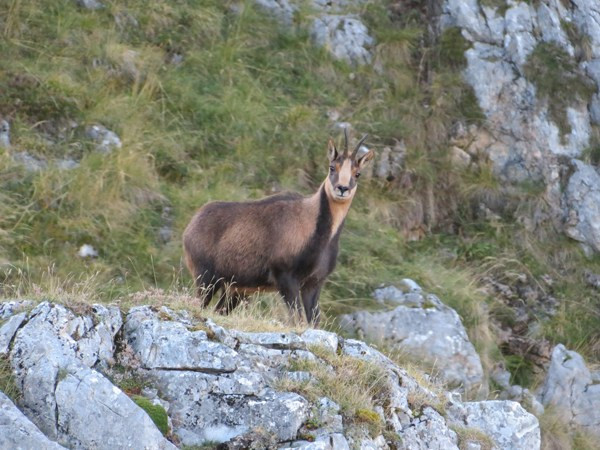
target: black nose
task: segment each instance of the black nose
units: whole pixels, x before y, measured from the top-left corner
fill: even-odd
[[[337,188],[341,194],[343,194],[350,189],[349,188],[349,187],[338,185]]]

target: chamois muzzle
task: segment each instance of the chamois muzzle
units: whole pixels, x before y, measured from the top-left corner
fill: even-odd
[[[345,197],[347,192],[351,191],[350,190],[350,188],[346,186],[338,185],[337,185],[335,189],[337,195],[341,197]]]

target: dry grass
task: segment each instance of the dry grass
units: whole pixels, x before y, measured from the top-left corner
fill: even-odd
[[[459,446],[460,450],[466,450],[472,447],[473,443],[478,444],[481,450],[491,450],[495,448],[494,441],[486,434],[482,431],[476,428],[453,427],[452,429],[457,433],[459,441]]]
[[[305,382],[282,378],[277,383],[277,388],[281,390],[297,392],[313,402],[324,395],[339,404],[346,420],[365,423],[372,429],[374,436],[383,431],[384,425],[374,411],[376,405],[385,405],[387,390],[385,380],[387,376],[384,369],[368,362],[343,355],[333,354],[329,350],[311,346],[311,351],[319,357],[320,361],[297,360],[292,363],[290,370],[310,372],[314,380]]]
[[[538,418],[540,423],[542,442],[542,450],[593,450],[597,449],[600,441],[597,437],[591,435],[577,428],[573,428],[563,421],[558,413],[552,408],[546,408],[544,414]]]

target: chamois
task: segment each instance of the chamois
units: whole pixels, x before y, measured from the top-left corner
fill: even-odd
[[[320,314],[318,303],[321,288],[326,278],[335,269],[339,237],[348,211],[356,191],[360,170],[374,157],[374,151],[362,147],[367,135],[360,140],[350,155],[348,148],[348,131],[344,130],[344,152],[339,152],[331,138],[328,143],[329,174],[316,193],[308,197],[295,193],[280,193],[257,201],[239,202],[214,202],[206,204],[194,215],[183,234],[183,245],[186,264],[196,283],[199,296],[203,296],[205,305],[209,303],[216,291],[222,289],[217,305],[217,310],[228,313],[248,294],[258,291],[278,290],[294,316],[300,315],[301,300],[308,323],[314,326],[318,324]],[[225,294],[226,286],[230,287],[232,295],[228,300]]]

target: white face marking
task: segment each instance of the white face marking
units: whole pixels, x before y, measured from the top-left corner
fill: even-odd
[[[351,159],[345,159],[339,172],[338,181],[340,185],[344,186],[348,186],[352,177],[352,164],[350,160]]]

